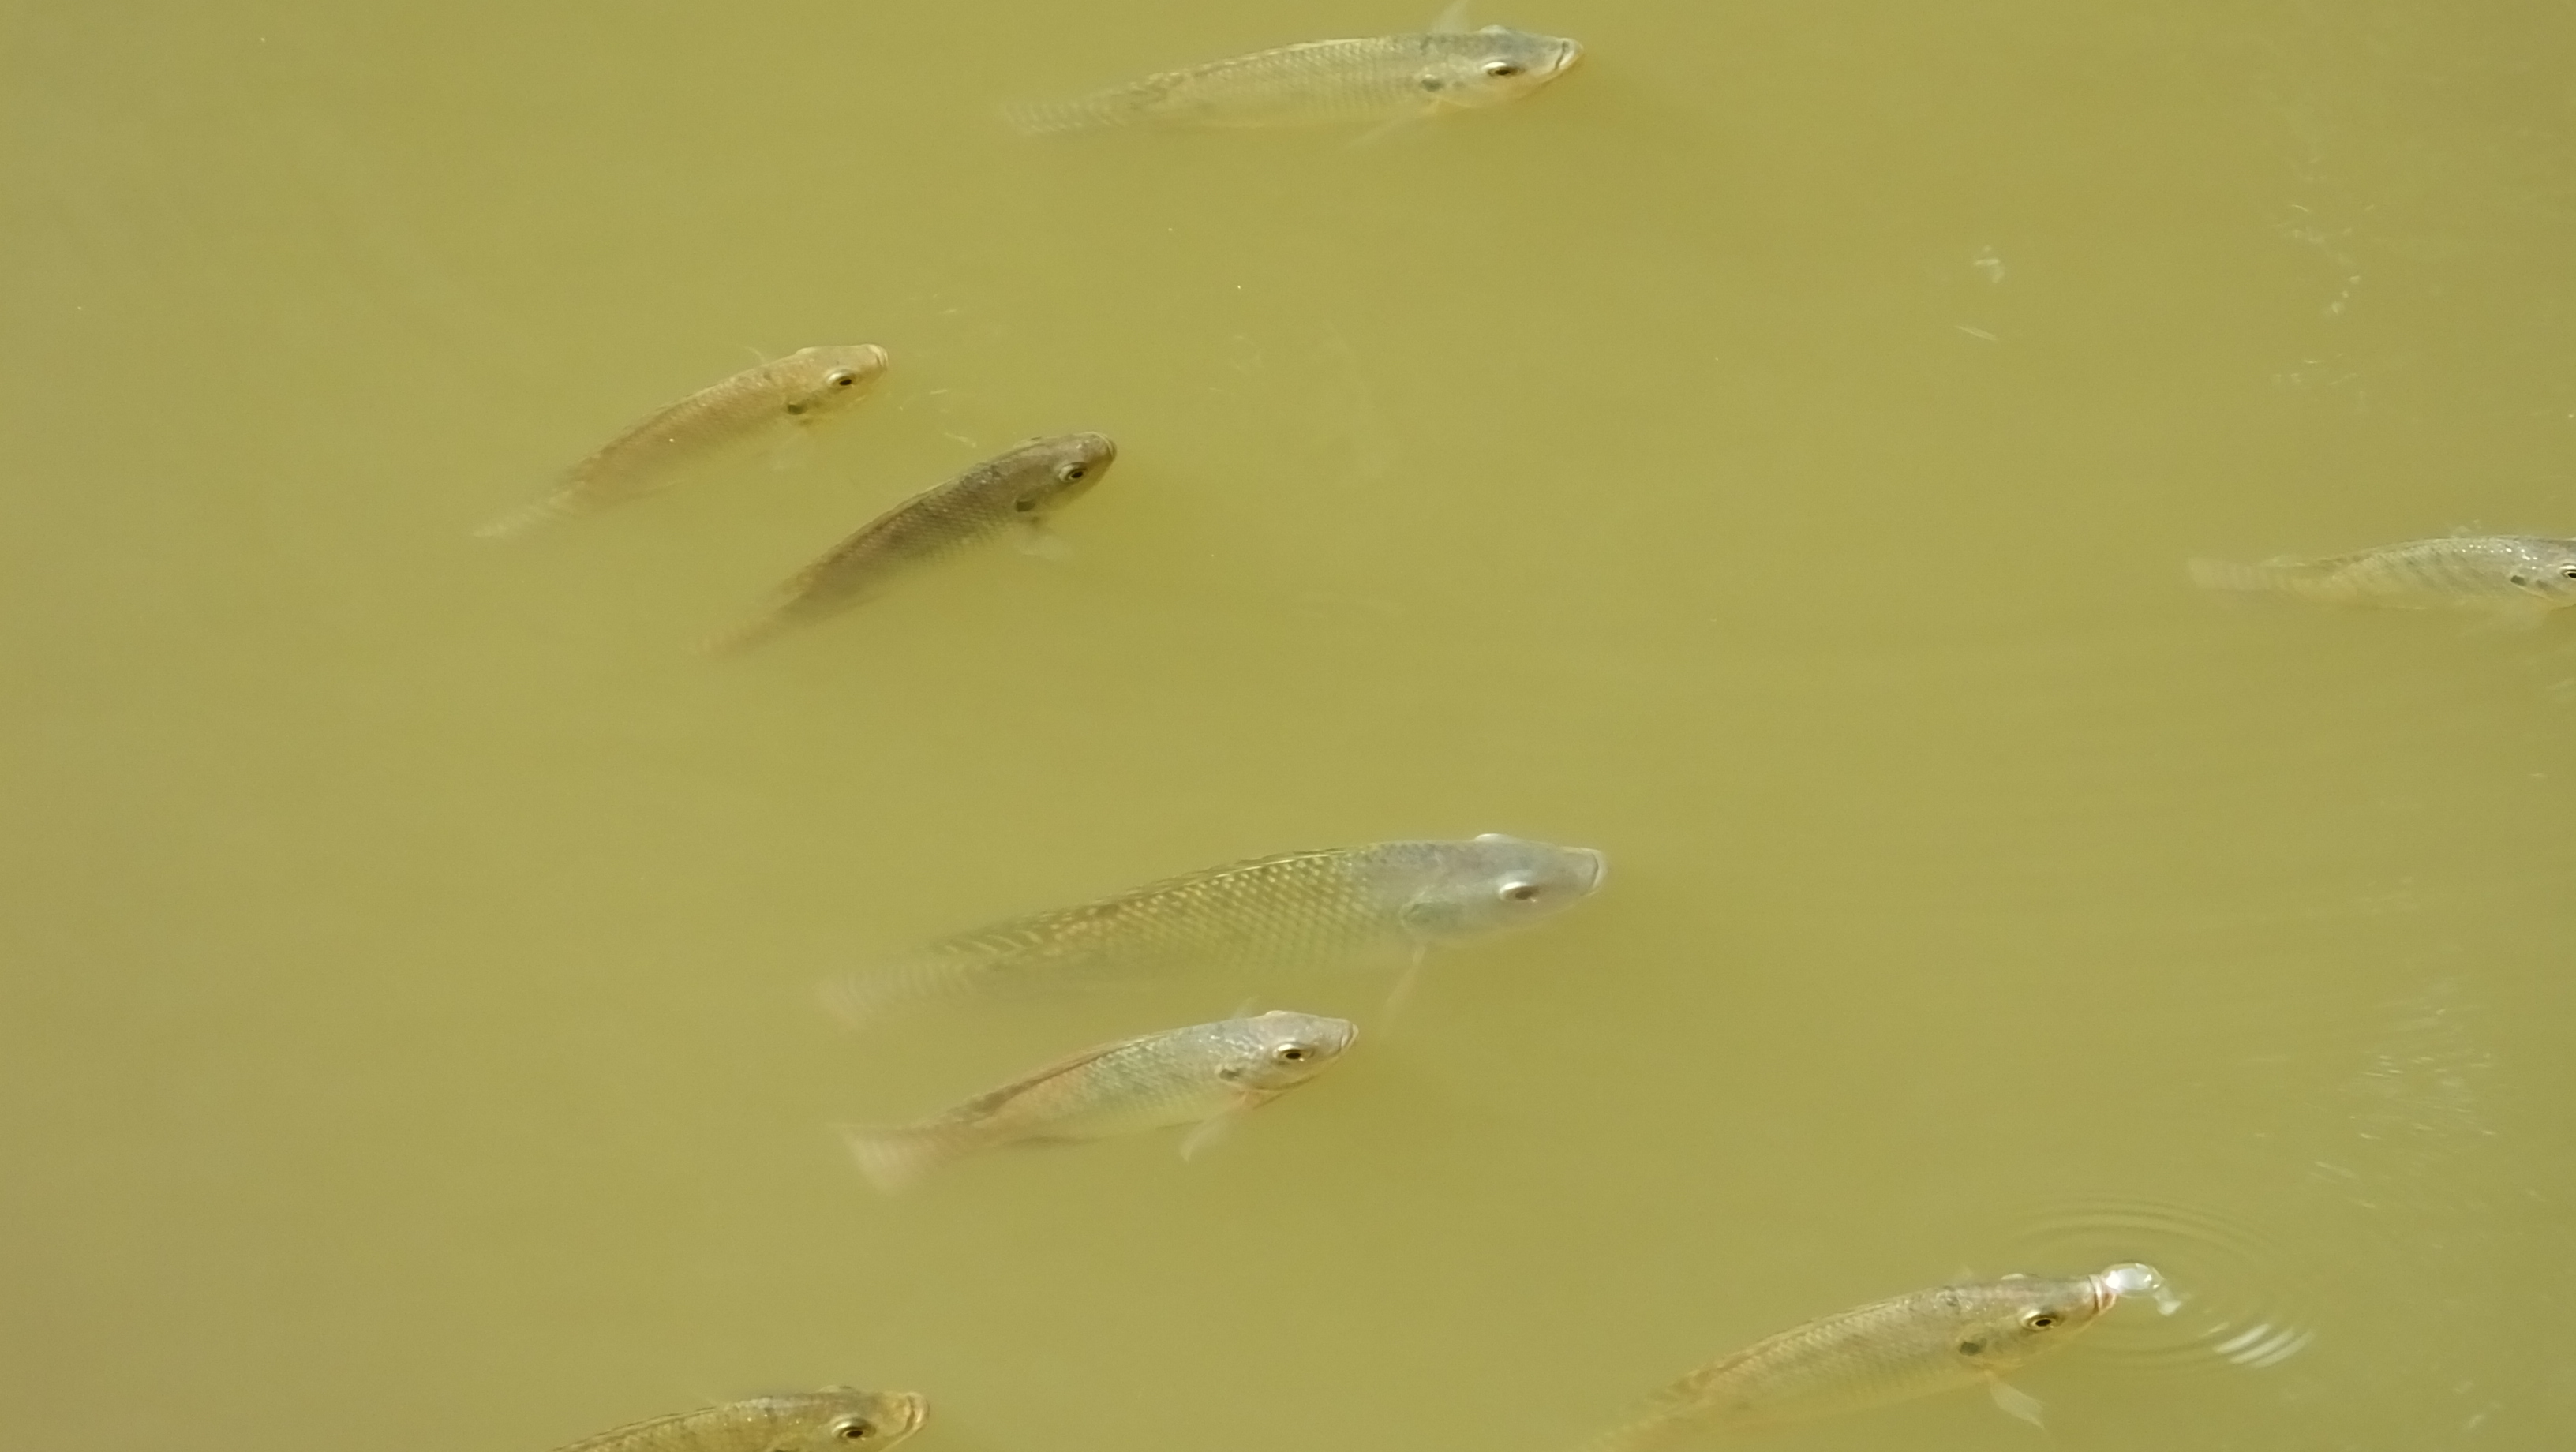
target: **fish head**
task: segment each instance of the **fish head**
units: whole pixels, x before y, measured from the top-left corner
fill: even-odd
[[[1072,501],[1097,483],[1116,457],[1116,444],[1106,436],[1098,433],[1078,433],[1035,440],[1022,447],[1017,465],[1011,472],[1012,509],[1023,518],[1036,520]]]
[[[2534,540],[2521,552],[2508,577],[2510,583],[2551,605],[2576,604],[2576,541]]]
[[[918,1431],[927,1416],[926,1400],[917,1393],[868,1391],[845,1387],[833,1387],[809,1394],[772,1399],[774,1437],[763,1445],[779,1452],[840,1452],[888,1447]]]
[[[1276,1010],[1243,1021],[1238,1050],[1219,1075],[1246,1092],[1264,1095],[1279,1093],[1308,1079],[1330,1067],[1357,1038],[1357,1026],[1348,1020]]]
[[[1476,106],[1496,104],[1518,98],[1559,77],[1581,57],[1581,46],[1571,39],[1523,32],[1493,25],[1477,31],[1441,36],[1442,50],[1416,77],[1416,83],[1437,105]]]
[[[2117,1298],[2120,1290],[2104,1276],[2061,1278],[2010,1275],[1989,1283],[1948,1288],[1944,1297],[1954,1318],[1951,1346],[1962,1361],[1982,1373],[2000,1374],[2073,1337],[2100,1316]]]
[[[1418,940],[1467,937],[1534,923],[1586,898],[1598,890],[1606,878],[1606,858],[1596,849],[1562,846],[1489,832],[1465,843],[1440,843],[1432,878],[1403,911],[1405,924]]]
[[[785,365],[785,412],[803,421],[825,414],[864,395],[889,364],[888,352],[875,344],[805,347],[781,362]]]

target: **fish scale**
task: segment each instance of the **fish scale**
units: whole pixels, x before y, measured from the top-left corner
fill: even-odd
[[[840,980],[826,989],[826,1002],[855,1023],[895,1004],[1008,988],[1142,974],[1179,967],[1410,959],[1429,947],[1545,915],[1590,893],[1602,878],[1599,853],[1489,834],[1469,842],[1411,841],[1279,854],[1163,879],[1094,903],[1023,916],[936,942],[895,963]],[[1524,903],[1499,903],[1494,893],[1507,882],[1526,882],[1536,896]]]
[[[1688,1434],[1748,1430],[1825,1414],[1877,1406],[1995,1379],[2083,1331],[2126,1292],[2161,1286],[2152,1268],[2128,1263],[2091,1276],[2068,1278],[2010,1276],[1989,1282],[1938,1287],[1855,1307],[1776,1334],[1680,1378],[1655,1397],[1642,1417],[1592,1442],[1585,1452],[1641,1452]],[[1999,1389],[1996,1399],[2024,1415],[2036,1417],[2035,1402]]]
[[[711,653],[745,650],[797,624],[819,619],[844,609],[891,574],[1018,527],[1035,531],[1047,515],[1089,489],[1116,458],[1115,442],[1095,432],[1035,438],[899,504],[866,525],[780,586],[763,615],[706,645]]]
[[[1477,31],[1455,31],[1304,42],[1151,76],[1067,103],[1021,109],[1013,114],[1023,129],[1041,132],[1093,129],[1145,123],[1190,126],[1251,126],[1384,119],[1447,108],[1486,105],[1513,98],[1554,78],[1578,58],[1581,48],[1569,40],[1492,27]],[[1489,75],[1485,67],[1498,63],[1514,68],[1505,76]]]
[[[733,375],[652,413],[565,471],[550,494],[481,528],[480,535],[497,538],[519,534],[546,522],[590,512],[649,493],[669,482],[670,470],[691,459],[781,425],[812,425],[865,394],[889,364],[887,350],[872,344],[808,347]]]
[[[926,1417],[926,1403],[918,1394],[872,1392],[838,1386],[811,1393],[759,1398],[648,1419],[612,1429],[561,1448],[559,1452],[847,1452],[854,1448],[887,1449],[917,1431]]]
[[[918,1124],[885,1129],[843,1129],[845,1139],[864,1172],[882,1189],[897,1190],[940,1162],[1013,1143],[1092,1140],[1182,1124],[1202,1124],[1264,1104],[1325,1070],[1356,1040],[1357,1030],[1349,1021],[1274,1010],[1263,1014],[1141,1035],[1059,1059]]]
[[[2192,562],[2191,577],[2204,588],[2288,594],[2321,602],[2415,608],[2541,609],[2576,603],[2576,541],[2540,537],[2466,536],[2406,542],[2317,560],[2277,559],[2251,566],[2204,560]]]

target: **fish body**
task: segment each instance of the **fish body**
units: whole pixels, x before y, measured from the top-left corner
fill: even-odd
[[[882,1189],[897,1189],[936,1164],[982,1150],[1015,1143],[1086,1141],[1183,1124],[1206,1125],[1267,1102],[1326,1069],[1356,1040],[1357,1027],[1345,1020],[1274,1010],[1255,1017],[1232,1019],[1149,1034],[1100,1046],[1056,1061],[917,1125],[883,1130],[848,1129],[844,1136],[862,1168]]]
[[[767,610],[752,622],[710,644],[710,650],[729,651],[748,647],[793,626],[835,614],[889,576],[905,568],[1018,528],[1037,540],[1046,518],[1093,486],[1116,458],[1116,444],[1101,433],[1079,433],[1032,439],[903,502],[866,525],[782,585]]]
[[[926,1417],[926,1402],[919,1394],[874,1392],[834,1386],[817,1392],[751,1399],[633,1423],[568,1445],[560,1452],[850,1452],[854,1449],[890,1447],[918,1430]]]
[[[1576,41],[1495,27],[1480,29],[1316,41],[1285,46],[1146,77],[1069,103],[1025,109],[1014,114],[1022,129],[1041,132],[1089,130],[1126,126],[1249,127],[1399,119],[1449,110],[1498,104],[1526,95],[1564,73],[1582,54]]]
[[[1598,852],[1488,833],[1468,841],[1401,841],[1256,858],[1158,881],[1094,903],[1028,915],[936,942],[904,959],[826,986],[827,1002],[853,1023],[895,1004],[1025,987],[1038,988],[1202,966],[1307,965],[1373,960],[1410,964],[1430,949],[1538,921],[1590,896],[1602,883],[1607,863]]]
[[[2191,563],[2191,578],[2204,588],[2286,594],[2321,602],[2405,608],[2456,608],[2542,611],[2576,603],[2576,540],[2520,536],[2462,536],[2406,542],[2318,560],[2282,558],[2250,566],[2197,559]]]
[[[831,416],[866,394],[888,365],[889,354],[876,344],[811,346],[734,375],[654,412],[566,471],[549,495],[480,529],[485,537],[513,536],[550,520],[586,513],[654,491],[671,482],[672,471],[685,462],[778,425],[809,426]]]
[[[2111,1307],[2122,1293],[2160,1285],[2149,1268],[2125,1264],[2091,1276],[2068,1278],[2009,1276],[1989,1282],[1938,1287],[1852,1308],[1771,1336],[1680,1379],[1659,1393],[1642,1418],[1595,1441],[1587,1452],[1637,1452],[1698,1434],[1739,1432],[1919,1397],[1986,1381],[2009,1410],[2036,1420],[2036,1404],[2002,1386],[1997,1379],[2081,1331]]]

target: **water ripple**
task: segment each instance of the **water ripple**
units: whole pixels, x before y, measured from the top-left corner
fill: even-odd
[[[2296,1257],[2245,1226],[2198,1209],[2147,1200],[2104,1198],[2060,1205],[2022,1233],[2017,1250],[2031,1263],[2096,1267],[2118,1261],[2139,1261],[2154,1266],[2165,1281],[2162,1291],[2135,1296],[2136,1309],[2121,1307],[2086,1337],[2088,1354],[2170,1368],[2267,1367],[2286,1361],[2310,1347],[2317,1333],[2303,1310]]]

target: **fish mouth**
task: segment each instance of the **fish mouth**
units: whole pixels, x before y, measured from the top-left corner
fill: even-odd
[[[2097,1317],[2108,1313],[2119,1301],[2123,1293],[2109,1272],[2100,1272],[2087,1278],[2092,1304],[2092,1314]]]
[[[1570,38],[1560,40],[1561,48],[1556,62],[1552,69],[1552,74],[1561,74],[1573,68],[1580,60],[1584,53],[1580,43]]]
[[[1577,849],[1581,854],[1588,868],[1586,892],[1598,891],[1606,881],[1607,867],[1606,854],[1596,849]]]
[[[927,1398],[922,1394],[915,1392],[900,1393],[898,1399],[905,1416],[904,1430],[907,1434],[920,1429],[926,1421],[929,1414]]]
[[[2162,1306],[2166,1288],[2159,1273],[2151,1266],[2136,1262],[2122,1262],[2088,1278],[2092,1288],[2096,1315],[2107,1312],[2126,1294],[2154,1294]]]

